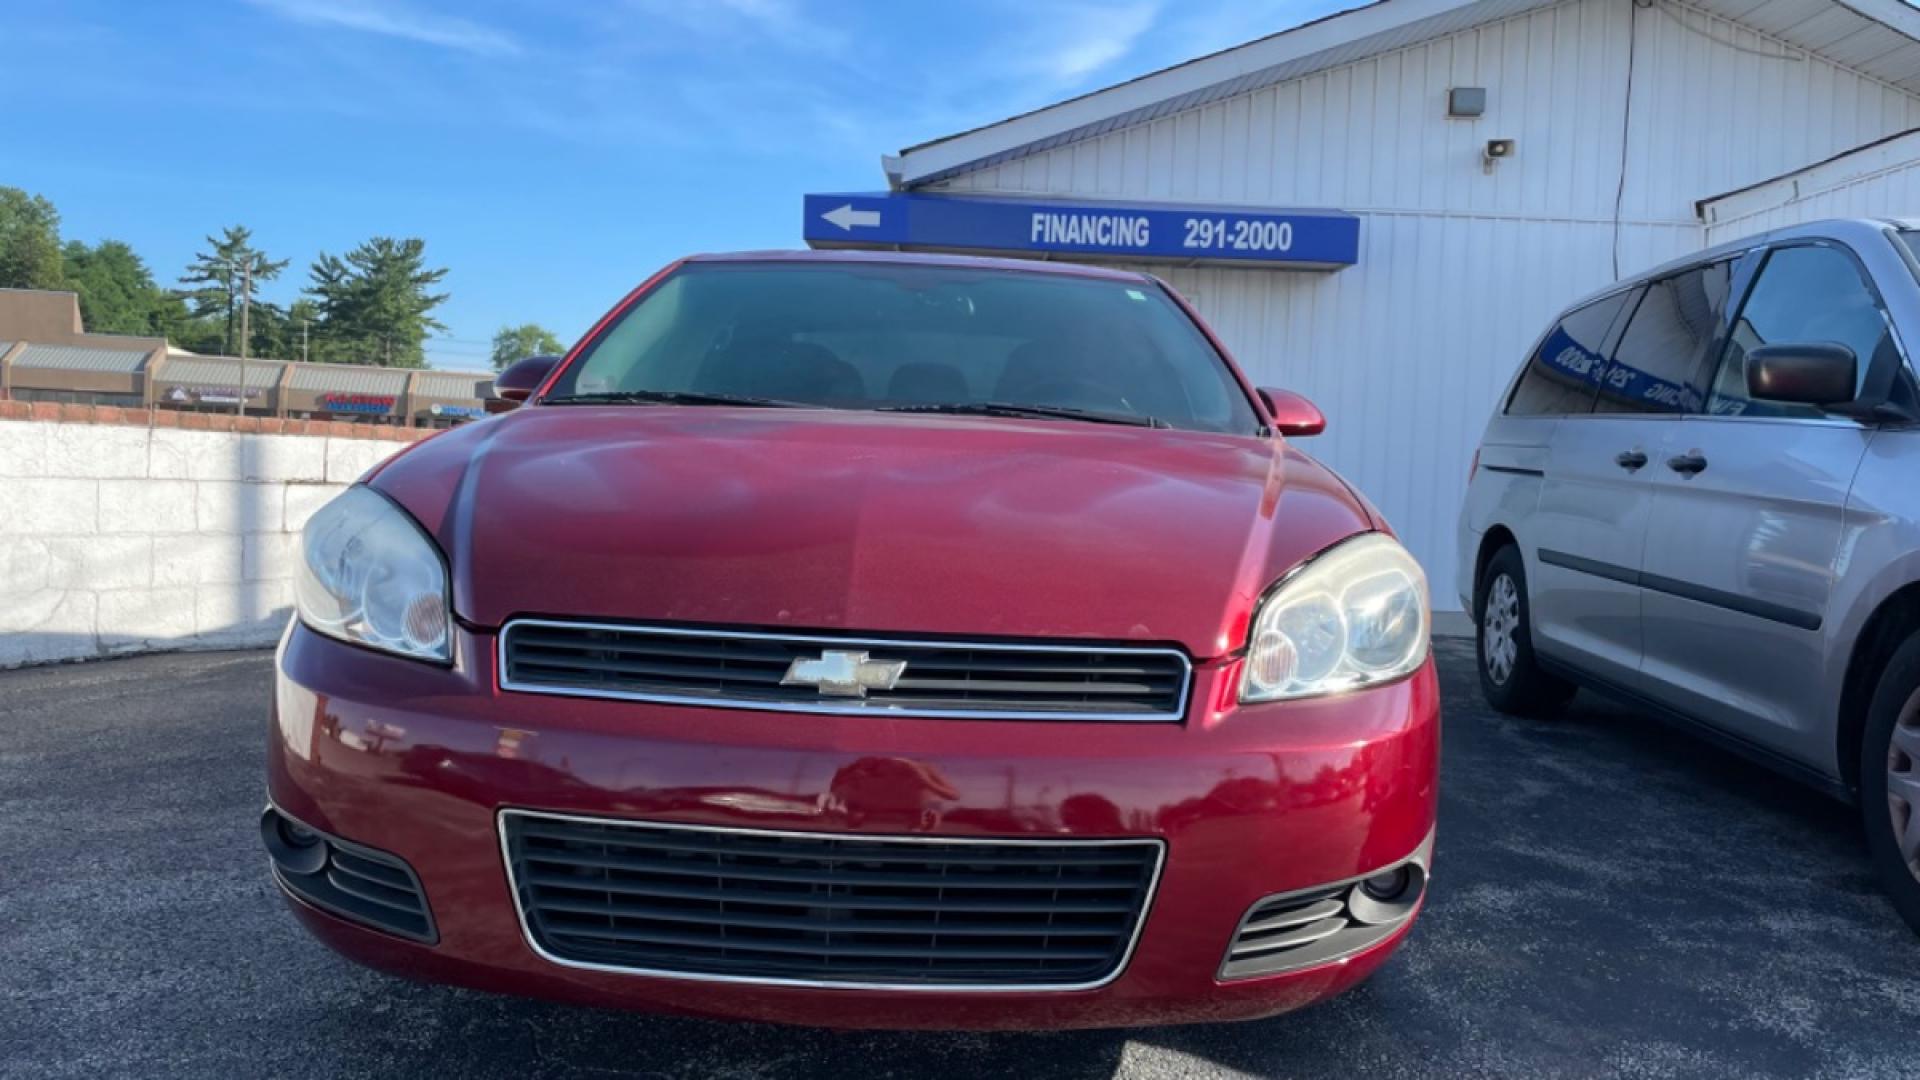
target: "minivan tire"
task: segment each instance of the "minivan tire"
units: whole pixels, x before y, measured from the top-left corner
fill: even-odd
[[[1908,638],[1886,664],[1870,705],[1862,741],[1860,768],[1860,807],[1871,860],[1895,909],[1915,932],[1920,934],[1920,851],[1902,852],[1899,833],[1909,817],[1920,814],[1920,633]]]
[[[1483,696],[1495,710],[1512,715],[1538,717],[1558,712],[1573,696],[1577,688],[1539,667],[1532,645],[1530,611],[1523,560],[1518,548],[1509,544],[1497,551],[1482,570],[1476,590],[1476,659]]]

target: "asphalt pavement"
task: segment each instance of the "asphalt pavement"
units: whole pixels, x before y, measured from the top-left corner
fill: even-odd
[[[1588,694],[1556,722],[1524,722],[1493,715],[1480,705],[1466,641],[1441,641],[1447,730],[1441,817],[1431,900],[1409,944],[1371,982],[1335,1001],[1272,1021],[1182,1028],[1027,1034],[836,1033],[579,1009],[410,983],[352,966],[305,936],[273,892],[255,830],[272,659],[264,652],[157,656],[0,674],[0,1076],[859,1077],[1160,1077],[1761,1076],[1920,1076],[1920,943],[1877,892],[1850,809]]]

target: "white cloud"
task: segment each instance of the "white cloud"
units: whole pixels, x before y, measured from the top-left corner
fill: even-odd
[[[849,41],[844,27],[833,25],[790,0],[712,0],[704,5],[683,0],[628,0],[628,8],[647,19],[669,22],[686,31],[698,34],[711,41],[730,41],[739,46],[747,35],[795,51],[840,55]]]
[[[941,66],[938,78],[923,82],[891,113],[882,144],[903,146],[998,121],[1293,27],[1332,12],[1365,5],[1369,0],[1134,0],[1119,5],[1077,0],[1044,4],[1036,0],[997,0],[994,35],[960,62]]]
[[[259,8],[307,25],[334,27],[392,37],[483,56],[513,55],[521,52],[519,43],[506,33],[465,18],[417,11],[397,3],[377,3],[370,0],[247,0]]]
[[[1122,81],[1159,65],[1147,61],[1163,31],[1162,0],[1131,0],[1121,3],[1087,0],[1042,3],[1035,0],[997,0],[986,8],[985,36],[964,53],[942,57],[940,64],[908,64],[896,71],[901,85],[883,122],[879,143],[889,148],[910,145],[1051,105],[1065,98]]]
[[[772,28],[783,28],[802,20],[795,6],[787,0],[716,0],[718,5],[739,15]]]
[[[1053,35],[1063,44],[1035,58],[1046,75],[1062,84],[1076,83],[1128,55],[1146,32],[1153,27],[1159,12],[1158,0],[1147,0],[1123,6],[1091,5],[1068,8],[1055,17]]]
[[[463,84],[357,48],[344,35],[322,51],[309,42],[285,42],[317,66],[354,68],[353,79],[315,78],[316,98],[347,97],[370,115],[415,114],[489,130],[504,126],[580,145],[730,154],[844,167],[880,153],[1021,113],[1298,22],[1303,17],[1363,0],[979,0],[978,6],[865,8],[791,0],[636,0],[542,7],[539,26],[499,23],[499,28],[452,14],[474,9],[438,0],[244,0],[292,21],[414,41],[482,56],[566,49],[565,64],[523,66],[512,79]]]

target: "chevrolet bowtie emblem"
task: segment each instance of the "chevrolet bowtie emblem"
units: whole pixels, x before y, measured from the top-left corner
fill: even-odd
[[[870,660],[866,651],[826,650],[818,659],[800,658],[793,660],[781,681],[782,686],[806,685],[815,687],[822,696],[849,697],[865,697],[869,690],[886,690],[894,687],[907,667],[906,662]]]

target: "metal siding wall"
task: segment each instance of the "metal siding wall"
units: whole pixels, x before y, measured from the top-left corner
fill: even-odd
[[[1893,169],[1854,179],[1806,194],[1776,207],[1708,226],[1708,244],[1729,241],[1783,227],[1826,218],[1845,217],[1920,217],[1920,159]]]
[[[1667,2],[1638,13],[1634,102],[1636,121],[1630,141],[1631,170],[1622,209],[1629,218],[1691,218],[1691,200],[1747,185],[1818,161],[1881,137],[1920,125],[1920,100],[1900,89],[1781,44],[1740,25]],[[1801,59],[1772,59],[1755,52],[1788,54]]]
[[[1437,608],[1454,609],[1455,520],[1469,461],[1490,410],[1531,342],[1566,303],[1613,280],[1614,244],[1623,274],[1699,249],[1704,239],[1692,202],[1920,123],[1920,99],[1817,59],[1773,60],[1738,50],[1781,51],[1771,40],[1688,7],[1634,11],[1629,0],[1571,1],[955,177],[933,189],[1349,209],[1363,215],[1360,264],[1332,275],[1207,268],[1153,268],[1191,298],[1256,381],[1300,390],[1323,407],[1331,426],[1306,448],[1368,493],[1430,572]],[[1629,27],[1637,28],[1629,172],[1617,235],[1614,223]],[[1488,113],[1474,123],[1445,118],[1445,92],[1458,84],[1488,88]],[[1480,148],[1493,136],[1518,140],[1517,156],[1484,173]]]

